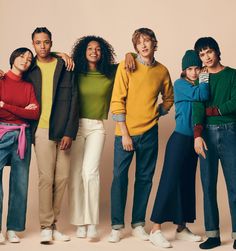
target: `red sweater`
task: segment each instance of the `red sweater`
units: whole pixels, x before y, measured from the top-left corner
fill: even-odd
[[[28,123],[27,122],[28,119],[33,120],[37,120],[40,114],[39,105],[36,98],[33,86],[31,83],[25,81],[11,71],[9,71],[0,82],[0,101],[4,101],[4,106],[0,110],[0,122],[18,124]],[[33,110],[28,110],[24,108],[29,104],[33,104],[37,105],[37,109]]]

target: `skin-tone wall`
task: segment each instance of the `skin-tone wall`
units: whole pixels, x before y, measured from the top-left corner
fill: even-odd
[[[147,27],[153,29],[159,42],[156,54],[156,59],[168,67],[173,81],[180,76],[182,56],[187,49],[192,49],[196,40],[203,36],[213,36],[219,43],[222,54],[222,64],[236,68],[236,31],[234,27],[236,23],[235,13],[236,5],[236,0],[227,0],[227,2],[220,0],[200,0],[196,1],[182,0],[178,1],[168,0],[133,0],[129,1],[125,0],[116,1],[106,0],[79,0],[71,0],[66,2],[54,0],[43,0],[39,1],[25,0],[18,1],[0,0],[0,8],[1,12],[0,19],[1,44],[0,49],[0,68],[6,71],[9,67],[8,62],[10,53],[17,47],[24,46],[33,49],[31,43],[31,33],[38,26],[46,26],[53,34],[53,50],[70,53],[72,46],[76,39],[82,36],[92,34],[101,36],[108,40],[114,47],[117,55],[117,61],[122,60],[126,51],[134,51],[131,41],[131,37],[134,30],[141,27]],[[109,223],[110,190],[112,175],[113,161],[114,124],[109,116],[109,120],[105,123],[107,131],[107,136],[101,164],[101,222]],[[152,193],[149,202],[149,207],[147,213],[147,221],[149,219],[161,171],[166,143],[175,125],[174,118],[174,107],[166,117],[160,119],[159,130],[159,154]],[[31,165],[27,229],[38,229],[37,195],[37,168],[34,153]],[[219,174],[219,200],[222,225],[226,227],[230,224],[226,192],[222,172]],[[196,224],[200,226],[201,231],[203,231],[202,195],[198,170],[197,177],[197,219]],[[127,223],[129,222],[132,202],[134,165],[132,165],[130,175],[130,185],[127,208]],[[61,218],[67,225],[66,202],[65,197]],[[6,196],[7,194],[8,168],[3,175]],[[3,214],[3,226],[7,215]],[[4,209],[7,203],[5,197]]]

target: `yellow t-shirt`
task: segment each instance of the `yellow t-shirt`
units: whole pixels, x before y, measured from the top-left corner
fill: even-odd
[[[52,62],[46,63],[44,63],[37,61],[37,64],[41,71],[42,81],[42,85],[41,104],[41,115],[39,121],[38,127],[41,128],[49,128],[49,122],[51,111],[52,106],[53,88],[53,79],[57,61],[56,57]]]

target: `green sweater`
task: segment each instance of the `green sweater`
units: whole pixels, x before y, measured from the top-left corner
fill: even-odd
[[[210,78],[209,82],[210,86],[210,99],[205,102],[195,102],[193,105],[193,119],[194,125],[199,124],[223,124],[232,122],[236,122],[236,69],[231,68],[226,66],[222,71],[214,74],[210,74]],[[205,107],[218,107],[219,110],[222,116],[215,116],[205,117]]]
[[[113,88],[114,78],[110,79],[103,75],[97,71],[90,71],[86,74],[79,74],[78,79],[78,91],[79,93],[80,111],[79,118],[97,119],[98,120],[107,119],[109,109],[112,90]]]

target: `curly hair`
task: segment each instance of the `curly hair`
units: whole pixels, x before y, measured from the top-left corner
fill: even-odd
[[[86,74],[89,70],[88,62],[86,58],[86,50],[88,45],[91,41],[95,41],[99,43],[101,50],[101,57],[99,61],[97,62],[96,69],[102,74],[109,78],[113,77],[114,75],[114,69],[115,59],[116,53],[115,55],[114,49],[106,40],[98,36],[90,35],[89,36],[85,36],[78,39],[75,43],[72,50],[72,57],[75,63],[75,74],[83,73]]]

